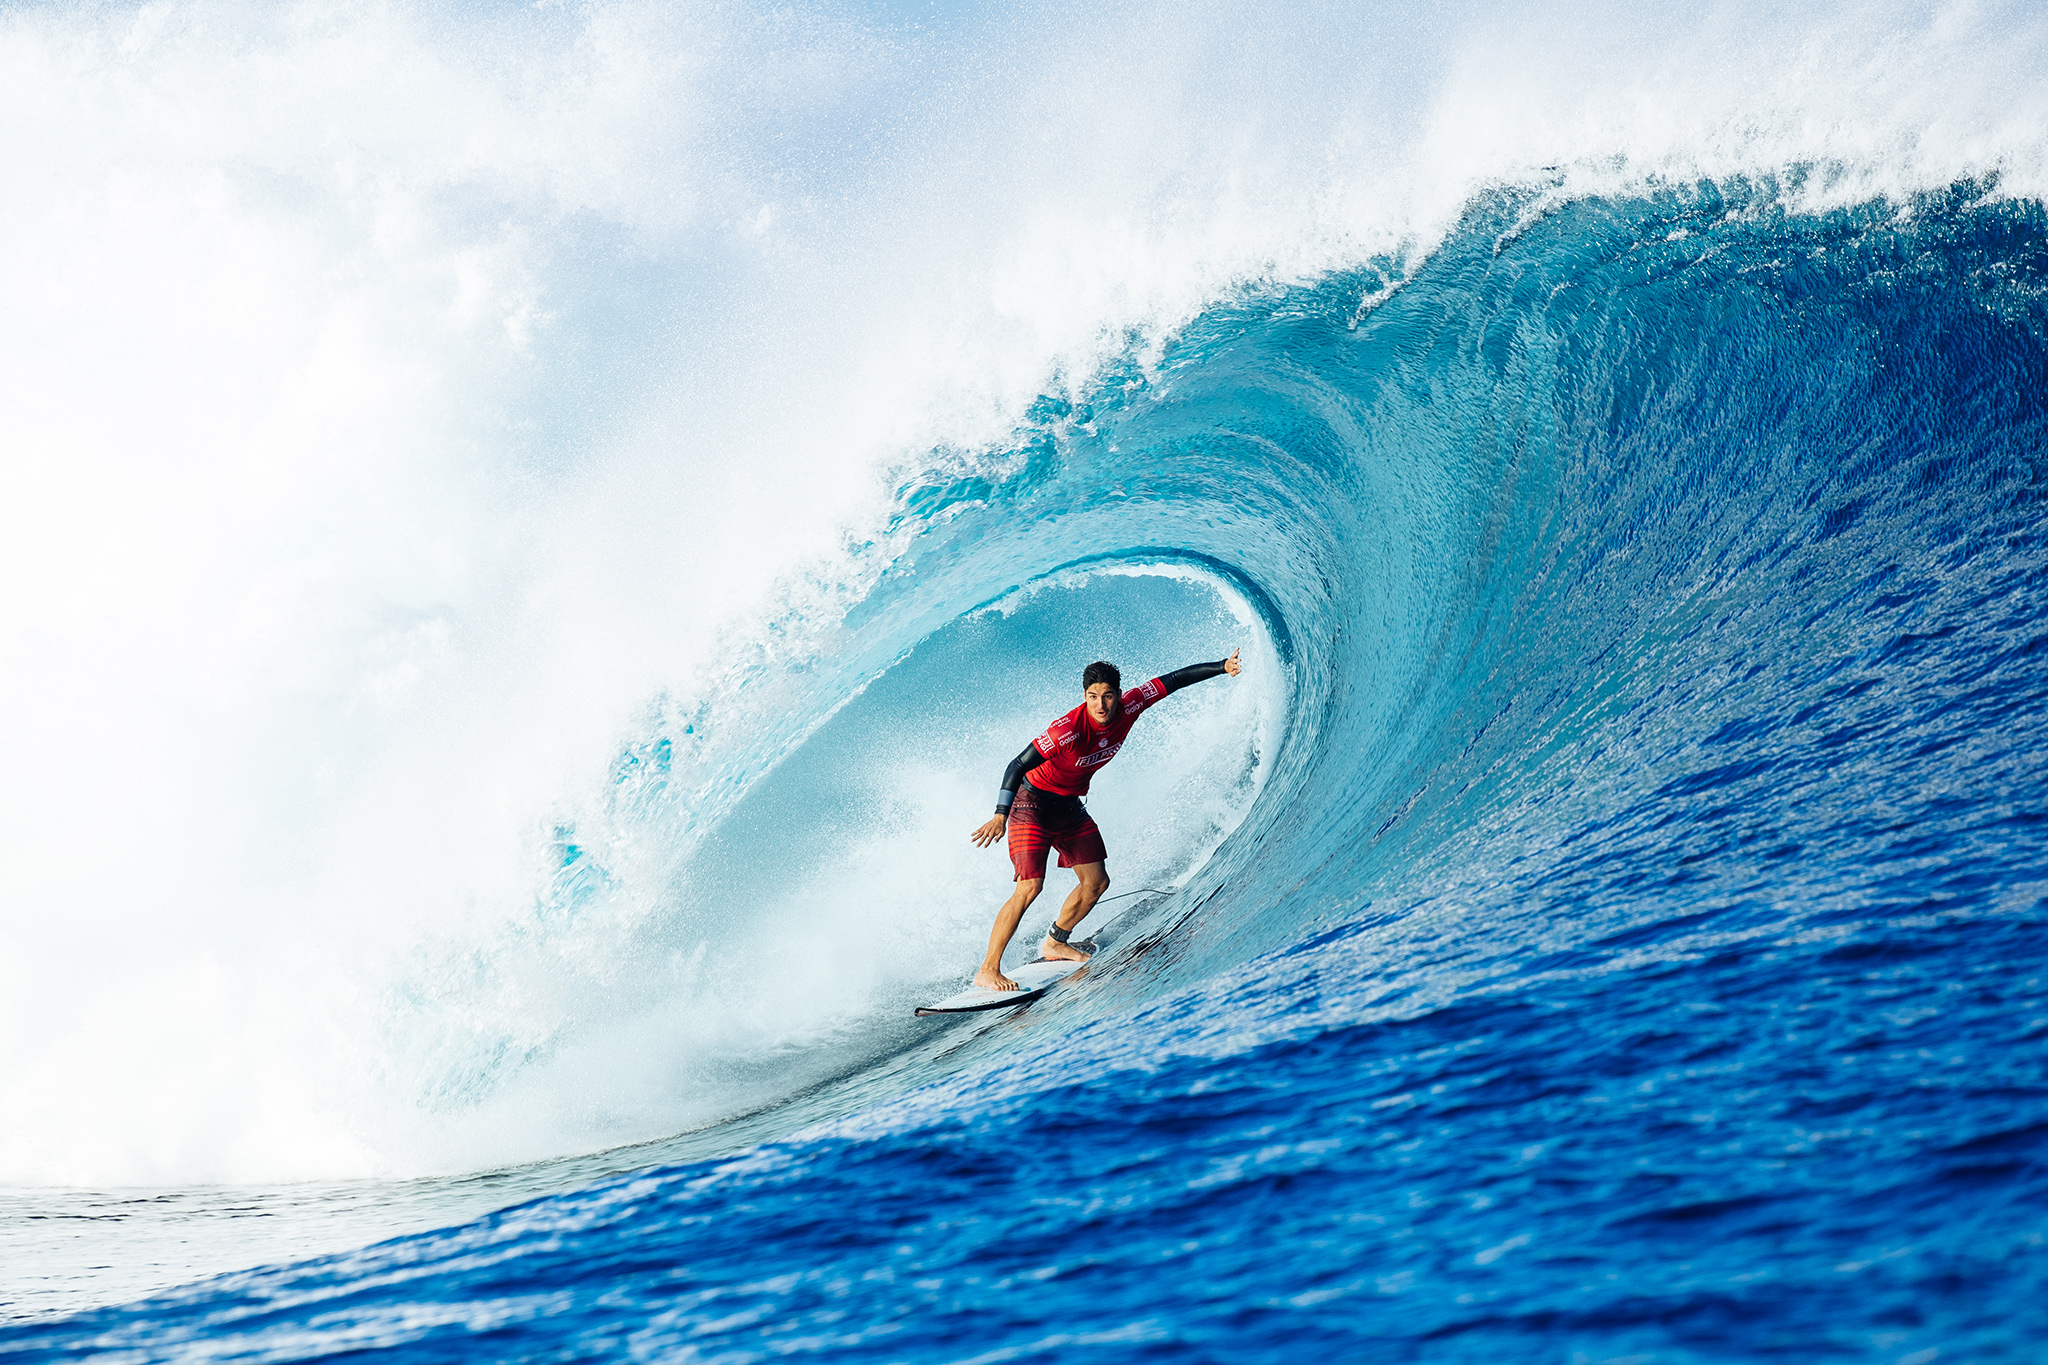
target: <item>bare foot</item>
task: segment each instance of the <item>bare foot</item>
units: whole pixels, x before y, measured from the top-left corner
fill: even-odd
[[[1006,992],[1020,989],[1018,983],[996,970],[984,966],[976,972],[973,982],[974,987]]]
[[[1091,954],[1070,943],[1060,943],[1048,934],[1044,938],[1040,946],[1041,956],[1048,960],[1071,960],[1084,962],[1090,960]]]

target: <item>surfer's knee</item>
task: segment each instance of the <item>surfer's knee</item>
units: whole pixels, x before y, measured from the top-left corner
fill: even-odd
[[[1037,898],[1043,888],[1043,877],[1034,879],[1016,879],[1012,896],[1023,904],[1028,905]]]

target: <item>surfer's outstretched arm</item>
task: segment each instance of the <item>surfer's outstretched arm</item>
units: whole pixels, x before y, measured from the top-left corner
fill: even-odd
[[[1241,666],[1238,660],[1239,651],[1234,649],[1231,655],[1222,660],[1190,665],[1161,676],[1160,680],[1168,695],[1199,681],[1225,674],[1235,676],[1241,672]]]

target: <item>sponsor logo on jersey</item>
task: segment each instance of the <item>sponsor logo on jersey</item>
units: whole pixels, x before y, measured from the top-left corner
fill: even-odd
[[[1149,701],[1157,699],[1163,691],[1158,680],[1156,679],[1145,682],[1137,691],[1144,700]]]
[[[1077,764],[1083,766],[1094,766],[1108,761],[1115,756],[1122,745],[1118,744],[1103,751],[1082,755],[1076,759]]]

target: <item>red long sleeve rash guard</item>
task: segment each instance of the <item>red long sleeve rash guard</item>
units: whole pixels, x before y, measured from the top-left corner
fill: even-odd
[[[1122,693],[1117,714],[1104,726],[1097,726],[1084,703],[1056,720],[1012,761],[1005,773],[995,813],[1008,816],[1019,782],[1027,779],[1039,793],[1062,799],[1047,805],[1074,805],[1087,791],[1095,771],[1115,757],[1138,716],[1174,691],[1226,671],[1223,661],[1187,666]]]

